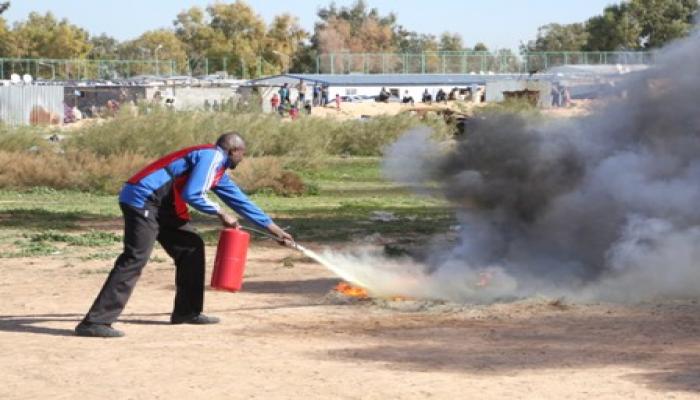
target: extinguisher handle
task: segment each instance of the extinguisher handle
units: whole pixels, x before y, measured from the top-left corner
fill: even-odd
[[[259,234],[267,238],[274,240],[283,244],[287,247],[289,247],[293,249],[302,251],[301,248],[304,248],[294,240],[285,239],[282,241],[276,236],[258,229],[242,225],[239,224],[239,229],[245,230]]]

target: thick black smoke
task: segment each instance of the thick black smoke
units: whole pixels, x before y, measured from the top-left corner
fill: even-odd
[[[386,176],[419,186],[427,182],[438,182],[444,195],[457,209],[461,227],[459,242],[455,247],[435,251],[435,256],[427,262],[434,278],[455,285],[461,276],[473,278],[480,270],[495,270],[516,282],[497,295],[527,295],[537,292],[599,298],[636,299],[659,295],[694,295],[700,293],[700,50],[700,37],[696,35],[670,47],[659,55],[657,65],[641,73],[635,73],[617,87],[618,95],[606,101],[604,106],[588,116],[571,120],[541,123],[516,115],[491,114],[477,120],[451,150],[431,157],[426,156],[427,132],[411,132],[388,150],[385,162]],[[464,300],[473,297],[473,291],[464,291]],[[448,298],[459,298],[453,287]]]

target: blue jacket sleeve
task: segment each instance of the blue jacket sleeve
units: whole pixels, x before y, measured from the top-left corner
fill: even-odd
[[[267,215],[256,205],[249,200],[249,199],[233,181],[224,173],[217,186],[212,189],[223,202],[239,214],[261,227],[265,228],[272,223],[272,219]]]
[[[206,195],[216,175],[217,169],[224,159],[224,155],[220,151],[214,150],[201,150],[192,155],[193,167],[187,182],[184,187],[182,193],[182,199],[199,211],[208,214],[217,214],[220,208],[220,206],[209,199]]]

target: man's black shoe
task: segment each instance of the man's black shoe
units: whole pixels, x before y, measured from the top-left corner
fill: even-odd
[[[76,335],[86,337],[100,337],[105,338],[122,337],[124,336],[124,332],[113,328],[109,325],[105,324],[96,324],[83,321],[75,327],[75,331]]]
[[[220,323],[220,319],[216,317],[207,316],[203,314],[199,314],[195,315],[182,316],[172,315],[171,318],[171,324],[195,324],[199,325],[212,324]]]

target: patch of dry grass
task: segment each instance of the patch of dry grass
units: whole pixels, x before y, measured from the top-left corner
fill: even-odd
[[[165,154],[187,146],[213,142],[224,131],[238,131],[246,138],[249,159],[235,174],[238,182],[250,192],[269,190],[282,195],[294,195],[303,193],[308,189],[294,170],[314,170],[329,156],[341,155],[380,156],[384,148],[409,129],[425,122],[409,115],[381,116],[366,120],[352,120],[340,121],[328,118],[302,117],[295,121],[281,120],[277,115],[246,112],[210,112],[194,111],[174,112],[170,110],[153,109],[143,114],[124,112],[99,124],[89,124],[64,133],[68,137],[59,143],[48,143],[46,132],[29,128],[15,129],[0,126],[0,165],[8,166],[0,171],[0,188],[27,188],[41,186],[59,189],[71,189],[112,193],[118,191],[123,181],[151,161]],[[449,129],[442,121],[433,121],[428,124],[434,128],[435,135],[443,138],[449,136]]]
[[[247,159],[238,166],[232,174],[233,179],[244,191],[250,194],[266,190],[270,190],[277,194],[287,196],[296,195],[300,195],[306,192],[307,187],[298,175],[290,171],[284,170],[282,160],[278,157],[271,157],[259,157]]]
[[[0,187],[9,188],[21,188],[41,186],[59,189],[72,189],[113,193],[117,191],[125,179],[148,162],[147,158],[140,154],[127,153],[102,157],[88,152],[69,151],[64,153],[59,153],[49,150],[32,152],[14,152],[0,151],[0,165],[4,166],[0,171]]]

